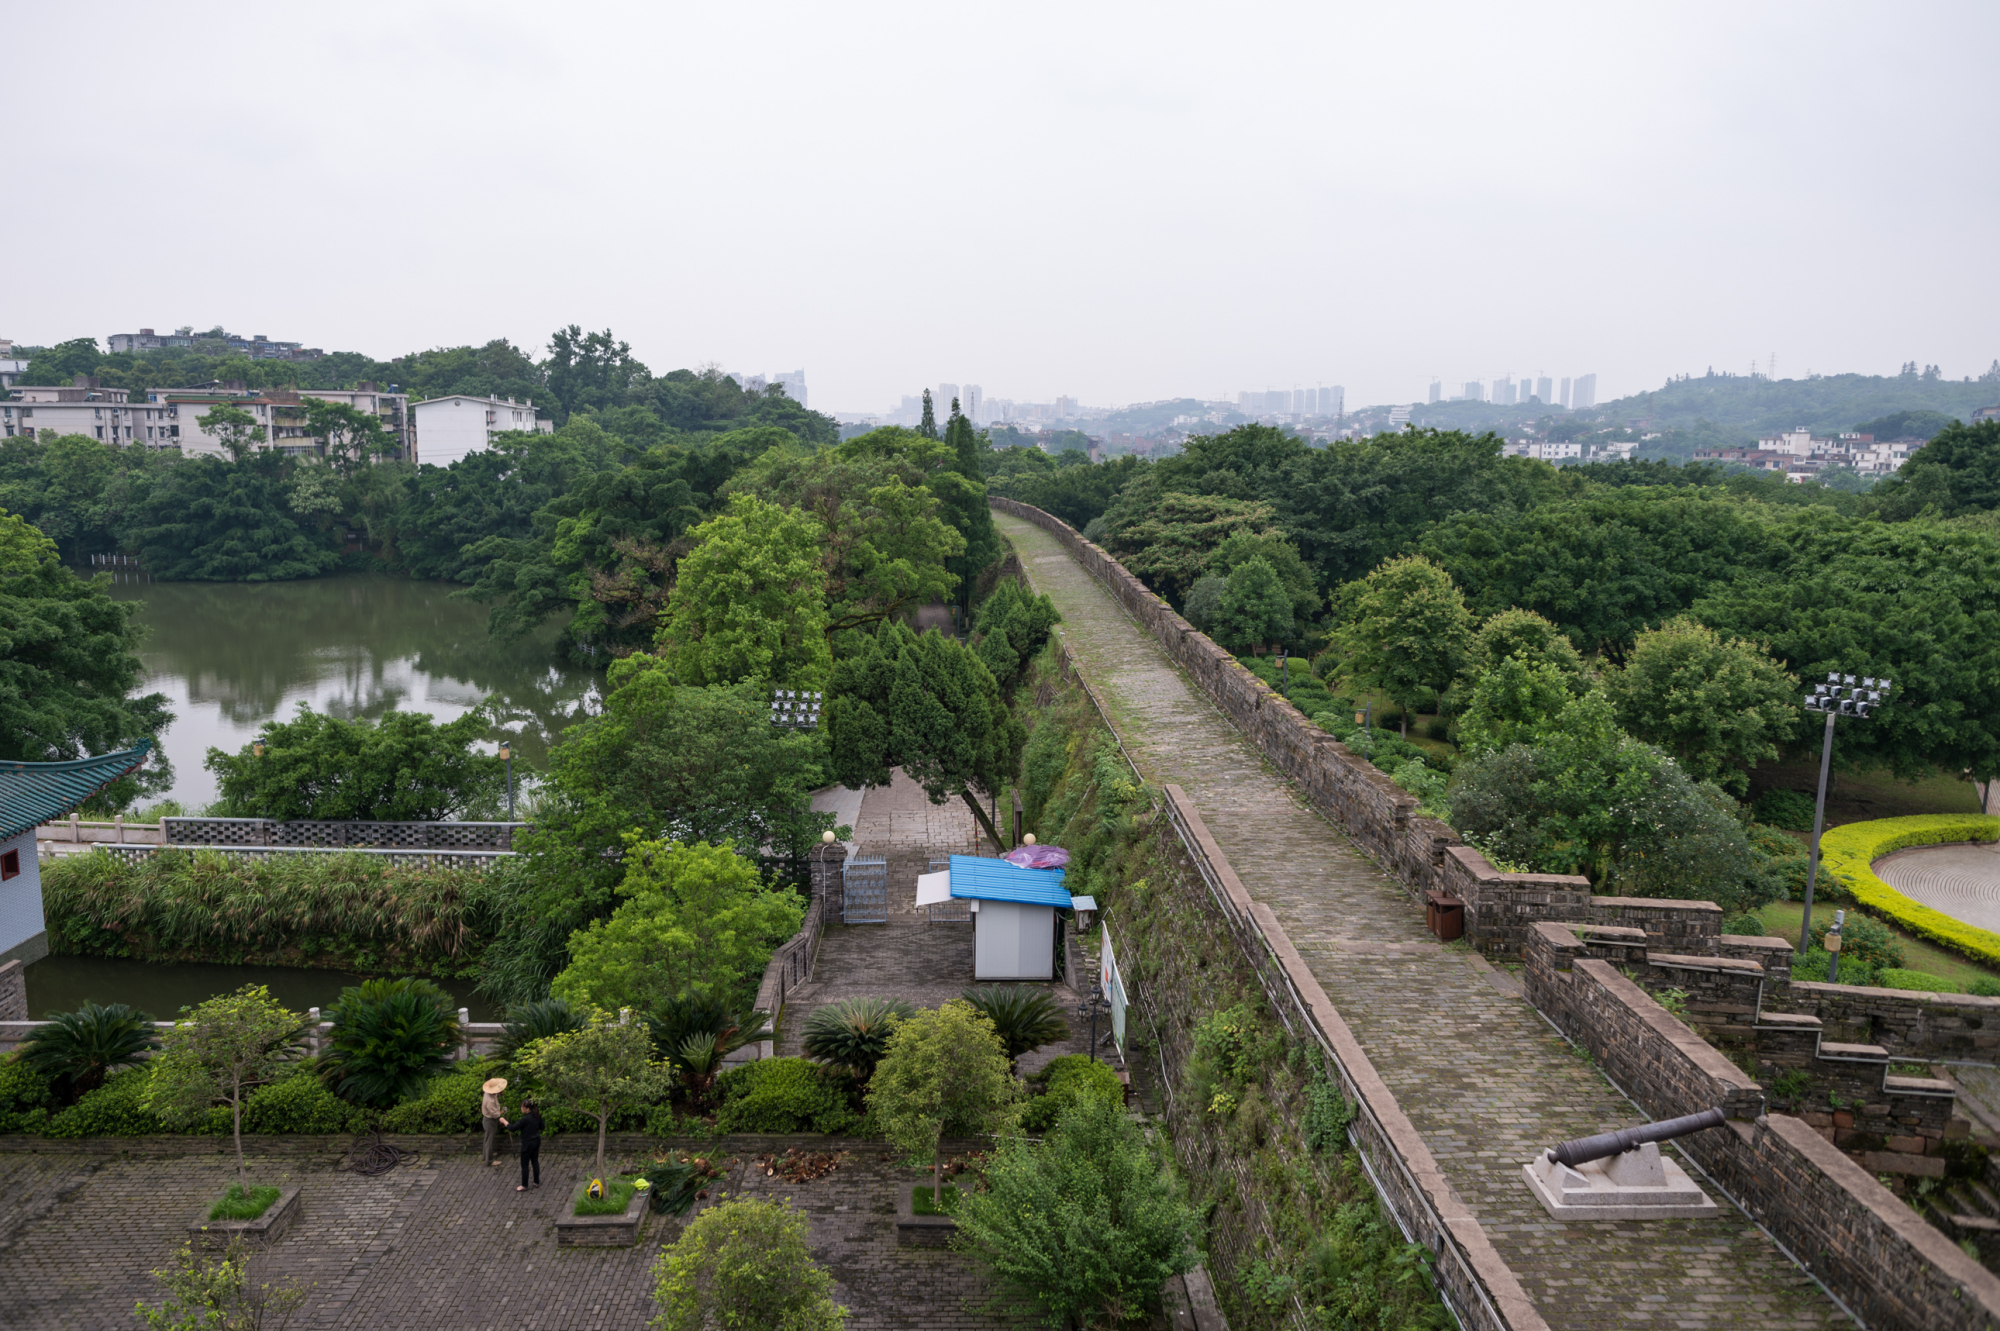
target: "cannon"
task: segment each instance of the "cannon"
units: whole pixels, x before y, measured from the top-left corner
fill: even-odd
[[[1726,1116],[1719,1107],[1673,1119],[1563,1142],[1523,1166],[1526,1181],[1553,1218],[1589,1221],[1688,1218],[1712,1214],[1716,1207],[1678,1164],[1662,1155],[1657,1144],[1725,1124]]]
[[[1549,1152],[1551,1160],[1571,1168],[1633,1150],[1645,1144],[1672,1140],[1703,1130],[1724,1125],[1726,1117],[1721,1108],[1710,1108],[1693,1114],[1621,1130],[1563,1142]]]

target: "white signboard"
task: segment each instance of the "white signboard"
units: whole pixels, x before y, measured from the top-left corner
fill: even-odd
[[[1113,1038],[1122,1056],[1124,1052],[1127,998],[1116,962],[1111,935],[1107,925],[1102,932],[1099,985],[1101,992],[1109,1002]]]

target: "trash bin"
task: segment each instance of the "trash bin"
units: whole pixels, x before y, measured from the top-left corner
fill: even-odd
[[[1463,936],[1464,929],[1464,901],[1446,893],[1428,890],[1425,895],[1427,923],[1429,930],[1442,941],[1450,942]]]

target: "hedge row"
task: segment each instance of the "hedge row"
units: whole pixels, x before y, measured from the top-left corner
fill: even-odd
[[[1908,898],[1875,875],[1872,863],[1896,850],[1926,845],[2000,840],[2000,817],[1984,815],[1918,815],[1849,823],[1822,834],[1822,862],[1839,876],[1858,902],[1869,911],[1943,947],[1979,962],[2000,966],[2000,934],[1972,926]]]

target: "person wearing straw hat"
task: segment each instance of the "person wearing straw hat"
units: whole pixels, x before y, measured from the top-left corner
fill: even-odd
[[[509,1085],[506,1078],[494,1077],[482,1084],[482,1123],[484,1135],[484,1162],[489,1167],[498,1163],[495,1158],[499,1134],[505,1122],[499,1096]]]

